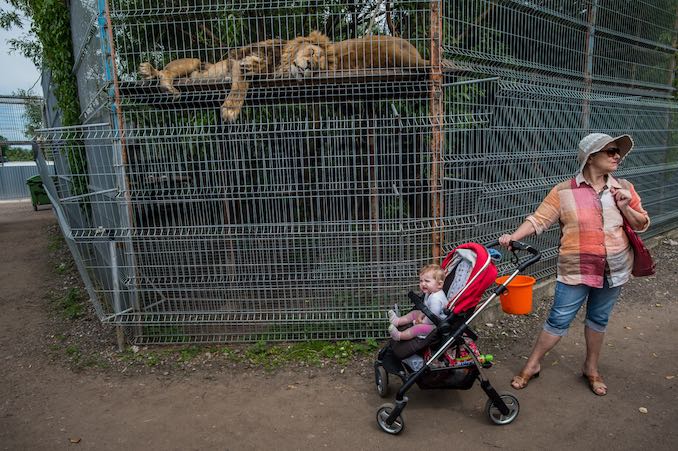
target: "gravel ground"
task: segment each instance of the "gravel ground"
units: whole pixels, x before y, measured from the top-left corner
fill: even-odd
[[[508,426],[493,426],[486,413],[487,397],[476,383],[470,390],[422,390],[416,387],[408,392],[407,430],[395,438],[380,431],[374,417],[381,404],[394,398],[381,399],[375,391],[372,363],[380,342],[360,346],[354,343],[335,344],[330,353],[309,353],[274,368],[262,364],[282,354],[267,354],[271,349],[286,350],[256,345],[226,346],[162,346],[131,348],[118,353],[114,330],[98,321],[82,295],[83,291],[66,250],[54,237],[59,237],[51,210],[32,211],[30,204],[0,204],[0,242],[5,243],[0,264],[0,383],[0,449],[60,449],[71,447],[100,451],[125,449],[156,450],[223,449],[251,450],[270,449],[414,449],[424,443],[431,448],[458,448],[534,450],[607,449],[643,449],[650,437],[653,450],[674,449],[678,440],[676,398],[676,369],[675,324],[678,314],[673,288],[676,279],[678,246],[666,236],[654,250],[658,264],[658,276],[634,280],[626,286],[607,333],[600,368],[610,389],[606,397],[593,396],[581,374],[584,329],[580,320],[542,364],[542,376],[520,392],[510,390],[509,381],[522,364],[543,321],[549,298],[535,301],[535,313],[525,316],[494,315],[474,322],[482,352],[495,354],[496,365],[486,372],[494,388],[520,400],[520,415]],[[396,382],[391,380],[392,396]]]

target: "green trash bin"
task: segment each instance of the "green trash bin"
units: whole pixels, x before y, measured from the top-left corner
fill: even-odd
[[[35,176],[28,178],[26,182],[28,186],[30,192],[33,208],[36,212],[39,205],[47,205],[51,204],[43,185],[40,175],[35,175]]]

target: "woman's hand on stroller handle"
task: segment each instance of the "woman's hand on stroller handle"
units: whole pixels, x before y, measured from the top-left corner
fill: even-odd
[[[540,255],[540,251],[539,251],[528,244],[522,241],[512,240],[508,239],[504,245],[504,237],[510,237],[510,235],[504,235],[499,239],[491,242],[484,246],[489,248],[499,246],[499,245],[513,249],[526,251],[534,255]]]
[[[510,240],[510,235],[503,235],[499,239],[487,244],[486,247],[495,247],[501,245],[508,248],[515,256],[515,260],[517,263],[517,256],[515,251],[524,251],[532,254],[532,257],[518,266],[518,270],[522,271],[533,264],[537,262],[541,259],[541,253],[539,250],[524,242],[515,240]]]

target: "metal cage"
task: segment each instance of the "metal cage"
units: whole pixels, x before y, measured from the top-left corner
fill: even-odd
[[[675,63],[676,2],[560,1],[463,0],[458,2],[384,1],[185,1],[103,0],[99,2],[72,2],[83,125],[43,130],[39,142],[41,161],[53,161],[58,173],[46,184],[100,319],[123,327],[135,343],[210,342],[261,340],[360,339],[385,336],[384,311],[416,283],[417,269],[465,241],[485,242],[514,227],[540,202],[549,186],[574,174],[576,142],[589,130],[633,134],[637,146],[619,173],[634,182],[658,231],[676,224],[676,105],[672,100]],[[338,50],[348,39],[359,39],[358,51],[388,56],[362,56],[361,68],[342,63],[299,75],[298,68],[281,70],[279,55],[295,37],[308,36],[320,30]],[[245,46],[274,40],[275,67],[255,71],[240,53]],[[533,240],[546,257],[534,270],[538,278],[554,274],[558,236],[555,228]],[[148,63],[159,71],[184,57],[198,75],[185,72],[171,79],[148,75]],[[394,63],[379,36],[397,36],[400,51],[415,49],[420,57]],[[224,99],[244,84],[248,87],[237,117],[223,117]],[[217,62],[230,70],[208,78],[203,71]]]

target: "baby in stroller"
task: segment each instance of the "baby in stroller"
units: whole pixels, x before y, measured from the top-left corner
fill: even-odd
[[[497,269],[492,261],[498,241],[494,241],[486,247],[477,243],[465,243],[452,250],[442,262],[443,280],[435,275],[431,286],[426,289],[420,281],[420,287],[429,301],[425,303],[422,297],[410,292],[409,297],[414,303],[415,313],[401,317],[389,312],[391,339],[379,352],[375,365],[375,381],[378,393],[382,398],[389,394],[389,374],[399,377],[403,384],[398,391],[394,404],[388,403],[381,406],[377,413],[377,423],[382,430],[390,434],[399,434],[404,428],[402,413],[408,401],[405,394],[415,383],[422,389],[470,389],[477,379],[488,398],[485,410],[491,421],[497,424],[510,424],[519,413],[519,402],[512,394],[496,392],[483,371],[492,364],[484,360],[475,343],[478,337],[469,325],[488,304],[507,289],[507,284],[519,273],[540,259],[540,252],[524,243],[512,242],[513,250],[530,252],[533,257],[521,263],[516,256],[514,271],[507,280],[492,291],[489,297],[479,305],[480,299],[497,277]],[[416,324],[405,331],[394,334],[393,330],[397,324],[405,324],[421,317],[420,312],[433,324]],[[430,297],[440,290],[444,297],[444,306],[441,310],[442,316],[431,306]],[[424,338],[419,337],[424,329],[416,327],[426,325]],[[425,274],[426,266],[420,273]]]
[[[419,273],[419,288],[425,294],[424,303],[431,312],[439,318],[443,319],[447,316],[443,311],[447,306],[448,300],[444,291],[442,290],[445,278],[445,272],[438,264],[431,264],[423,267]],[[391,324],[388,329],[393,341],[410,340],[416,337],[423,338],[431,332],[435,327],[432,321],[421,311],[416,309],[403,316],[398,316],[394,310],[388,310],[388,317]],[[413,325],[402,332],[397,328],[400,326],[411,325]]]

